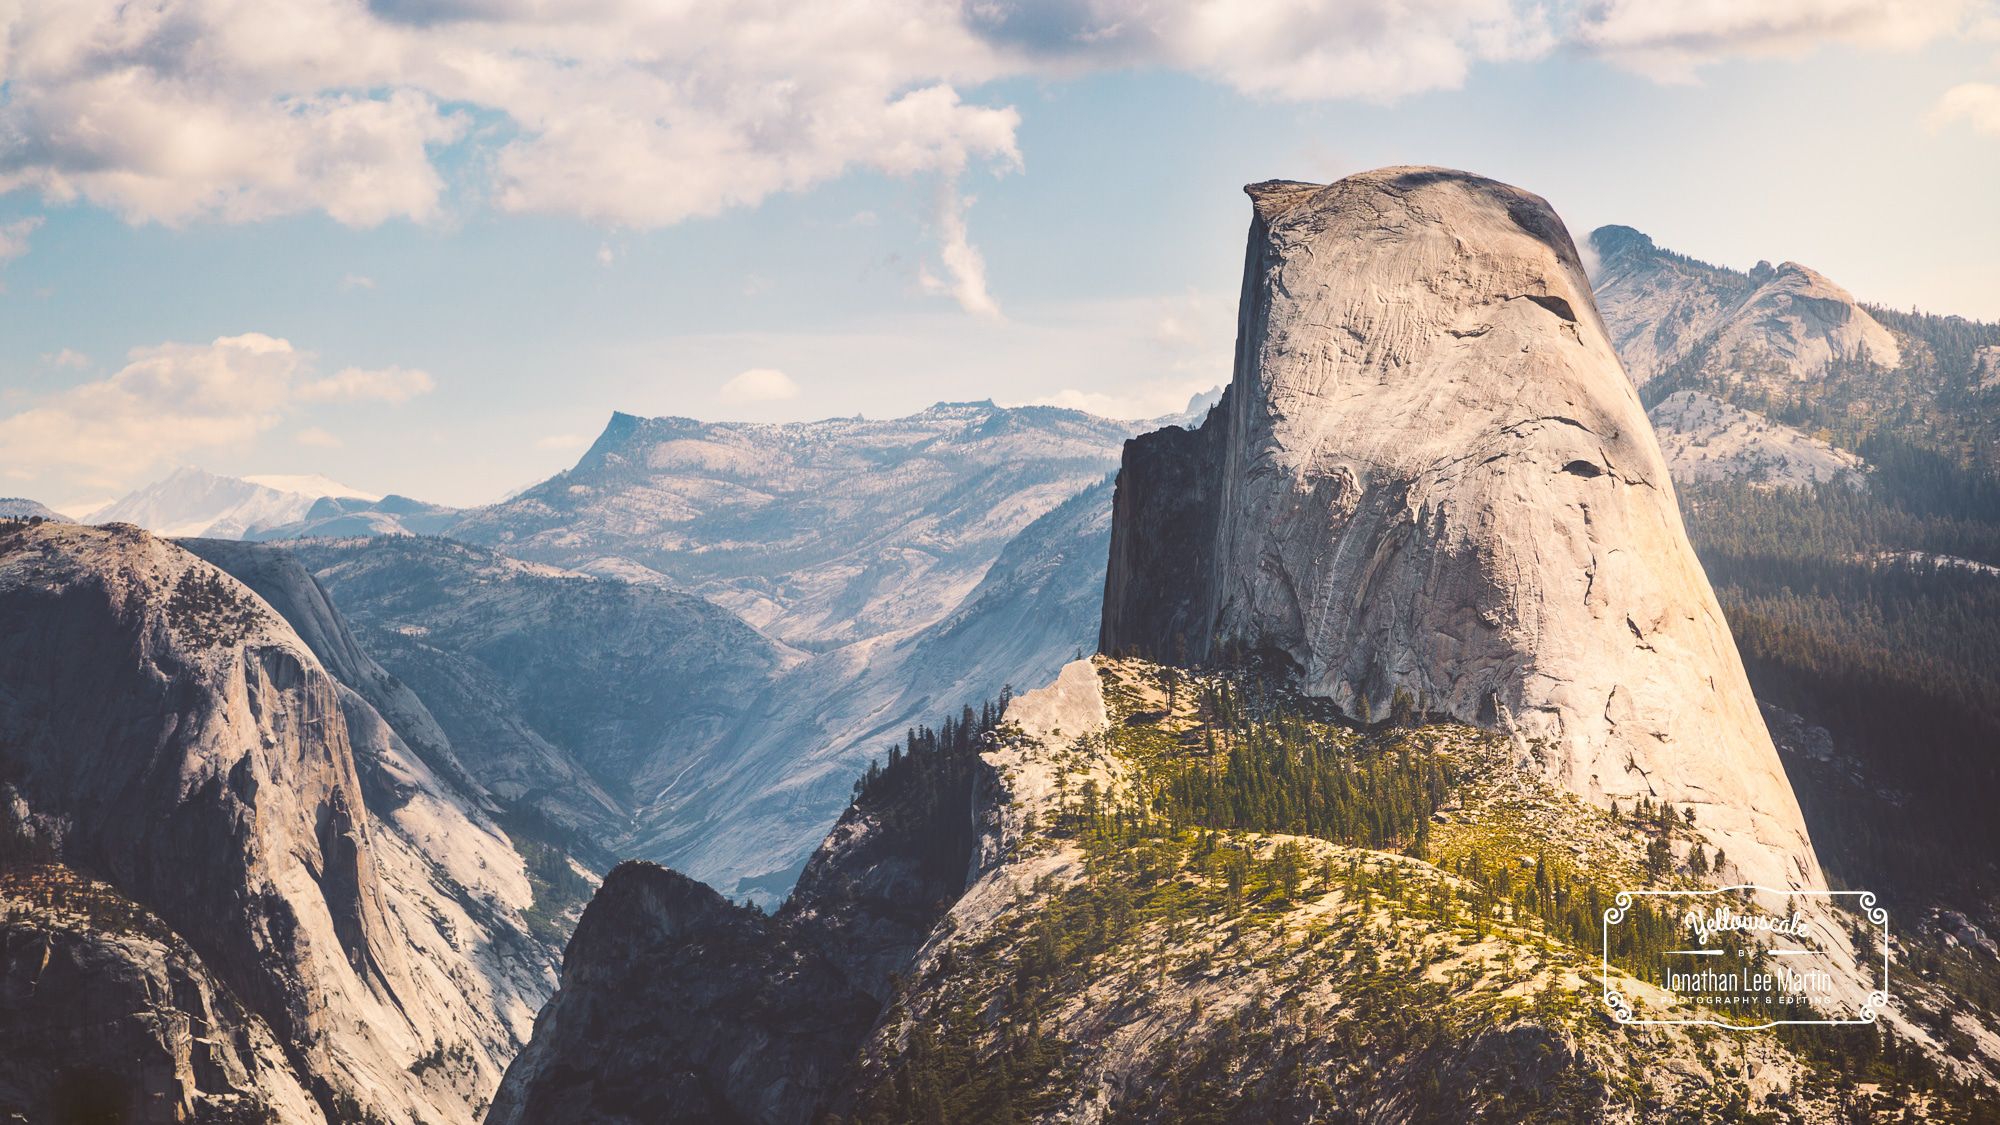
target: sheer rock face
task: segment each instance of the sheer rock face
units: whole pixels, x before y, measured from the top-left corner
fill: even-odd
[[[1271,181],[1248,188],[1256,208],[1247,253],[1234,384],[1200,433],[1132,442],[1119,482],[1101,647],[1172,660],[1215,658],[1234,648],[1278,654],[1298,668],[1305,687],[1363,718],[1385,718],[1399,693],[1423,710],[1510,731],[1553,779],[1598,802],[1648,797],[1690,807],[1747,879],[1770,886],[1821,885],[1818,864],[1718,605],[1686,538],[1660,450],[1593,305],[1589,282],[1565,228],[1545,200],[1506,185],[1455,171],[1398,167],[1322,186]]]
[[[335,1119],[369,1111],[390,1120],[469,1121],[521,1039],[553,975],[546,953],[528,939],[520,915],[532,893],[508,842],[421,763],[367,701],[335,677],[286,621],[250,589],[191,553],[130,526],[41,525],[0,528],[0,846],[23,847],[101,881],[158,917],[283,1048],[291,1079]],[[313,635],[332,659],[363,659],[331,615]],[[398,805],[381,818],[371,814],[356,757],[367,758],[379,791]],[[0,1025],[29,1028],[33,1014],[0,1009]]]

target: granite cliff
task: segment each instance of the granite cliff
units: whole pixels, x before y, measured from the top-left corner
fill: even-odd
[[[335,617],[319,616],[311,645],[257,593],[205,561],[132,525],[0,524],[0,858],[7,862],[3,1034],[37,1044],[50,1027],[96,1027],[90,1051],[8,1051],[0,1065],[0,1101],[31,1119],[52,1119],[74,1097],[135,1120],[205,1120],[272,1113],[284,1120],[468,1121],[477,1114],[551,984],[550,951],[529,936],[522,916],[532,899],[520,856],[468,795],[409,750],[392,723],[328,668],[368,669]],[[296,567],[265,585],[301,617],[317,587]],[[41,1009],[71,980],[94,981],[62,1012]],[[121,1067],[112,1056],[121,1041],[134,1052]]]
[[[1645,799],[1692,807],[1750,881],[1777,888],[1821,884],[1817,859],[1717,604],[1683,531],[1668,473],[1643,411],[1599,320],[1581,262],[1560,220],[1540,197],[1474,175],[1401,167],[1355,176],[1326,187],[1277,181],[1249,188],[1255,209],[1246,263],[1235,377],[1221,406],[1198,433],[1142,438],[1129,449],[1120,481],[1101,643],[1104,651],[1201,662],[1235,651],[1267,653],[1294,667],[1303,687],[1366,722],[1402,708],[1509,732],[1525,760],[1570,791],[1600,803]]]

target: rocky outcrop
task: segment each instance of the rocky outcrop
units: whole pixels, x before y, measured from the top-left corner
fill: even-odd
[[[334,1119],[469,1121],[524,1034],[552,973],[544,949],[526,938],[520,915],[532,898],[520,859],[501,836],[457,804],[365,699],[337,680],[284,620],[244,585],[189,553],[126,524],[99,528],[45,524],[0,527],[0,780],[9,845],[105,884],[158,918],[281,1046],[291,1079]],[[371,816],[357,764],[357,743],[401,801],[396,817]],[[341,642],[336,628],[319,638],[334,652]]]
[[[1118,510],[1141,516],[1131,529],[1115,525],[1102,647],[1176,660],[1162,642],[1185,631],[1190,660],[1218,659],[1232,648],[1263,651],[1294,666],[1303,686],[1363,720],[1386,717],[1399,696],[1413,709],[1509,731],[1548,777],[1597,802],[1646,798],[1694,808],[1750,880],[1776,887],[1820,884],[1818,863],[1718,606],[1683,532],[1663,457],[1596,313],[1581,262],[1559,219],[1542,199],[1488,179],[1436,169],[1399,168],[1359,175],[1326,187],[1274,181],[1249,188],[1254,206],[1234,383],[1199,439],[1179,439],[1222,465],[1200,513],[1188,512],[1186,468],[1135,448],[1120,475]],[[1146,514],[1216,531],[1188,549],[1208,565],[1144,568],[1162,552]]]
[[[880,1005],[850,985],[837,965],[768,917],[727,901],[706,886],[659,866],[631,861],[613,870],[581,920],[566,956],[560,991],[537,1021],[534,1039],[510,1068],[486,1120],[494,1125],[514,1125],[555,1120],[602,1122],[805,1122],[846,1068],[850,1056]]]
[[[874,775],[812,857],[786,905],[774,915],[730,902],[705,885],[651,863],[629,862],[614,869],[587,908],[565,955],[560,989],[536,1022],[534,1037],[509,1069],[487,1120],[495,1125],[548,1121],[808,1122],[844,1095],[856,1050],[894,992],[895,982],[963,889],[973,854],[976,766],[972,729],[966,727],[951,753],[904,758]]]
[[[1224,426],[1206,425],[1194,430],[1172,427],[1144,434],[1127,443],[1113,503],[1113,532],[1104,588],[1099,648],[1108,653],[1128,651],[1186,662],[1190,643],[1204,645],[1213,613],[1208,582],[1215,566],[1226,444]],[[1218,414],[1228,410],[1226,393]]]

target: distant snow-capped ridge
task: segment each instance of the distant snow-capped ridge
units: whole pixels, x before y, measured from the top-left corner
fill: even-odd
[[[87,523],[128,522],[164,536],[181,537],[242,538],[256,530],[301,520],[322,496],[378,501],[380,497],[318,475],[259,475],[242,478],[222,476],[188,465],[87,515]]]

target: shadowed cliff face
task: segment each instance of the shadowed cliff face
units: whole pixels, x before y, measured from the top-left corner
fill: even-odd
[[[1595,801],[1644,797],[1697,808],[1750,880],[1776,887],[1819,884],[1818,864],[1718,607],[1684,534],[1659,448],[1593,307],[1589,284],[1563,225],[1540,197],[1476,176],[1433,169],[1386,169],[1323,186],[1278,182],[1254,185],[1235,375],[1224,404],[1196,435],[1152,435],[1129,444],[1120,477],[1102,640],[1103,650],[1203,662],[1234,648],[1277,654],[1297,669],[1306,688],[1364,719],[1382,718],[1399,695],[1418,709],[1508,731],[1551,778]]]
[[[510,1069],[487,1120],[494,1122],[591,1121],[713,1122],[806,1120],[873,1019],[877,1004],[848,985],[833,962],[774,922],[669,869],[634,861],[614,869],[580,922],[566,955],[561,991],[538,1021],[534,1041]]]
[[[1113,503],[1112,535],[1099,646],[1102,652],[1142,654],[1163,661],[1184,663],[1208,648],[1213,610],[1209,576],[1214,570],[1226,429],[1214,423],[1193,430],[1171,427],[1136,437],[1127,443]],[[1225,416],[1230,406],[1226,394],[1215,415]]]
[[[615,868],[588,907],[564,956],[561,987],[537,1020],[531,1042],[509,1068],[487,1119],[493,1125],[517,1125],[554,1120],[660,1122],[808,1122],[846,1095],[857,1050],[894,992],[895,980],[964,888],[977,834],[975,791],[983,774],[969,730],[951,752],[903,759],[863,790],[809,861],[791,897],[775,916],[730,902],[702,883],[651,863],[630,862]]]

